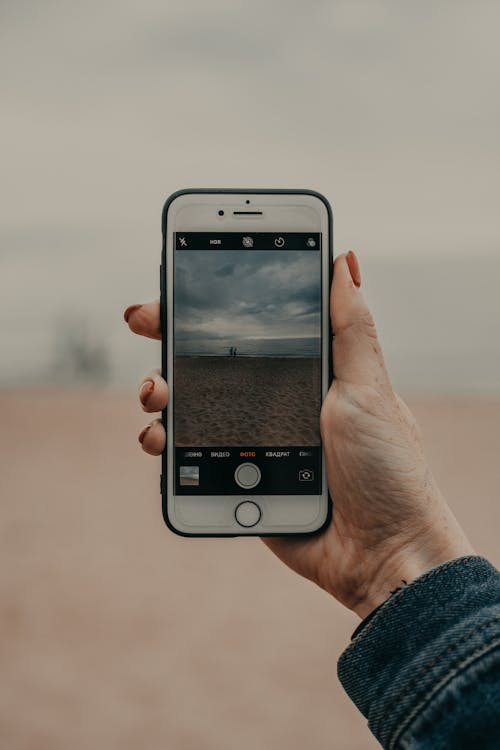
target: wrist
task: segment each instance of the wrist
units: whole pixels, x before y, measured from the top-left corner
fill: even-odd
[[[455,558],[475,554],[474,550],[462,532],[459,538],[452,541],[427,540],[422,544],[408,546],[399,550],[379,565],[366,588],[365,594],[350,607],[360,618],[364,619],[375,609],[382,604],[398,589],[409,583],[433,568]]]

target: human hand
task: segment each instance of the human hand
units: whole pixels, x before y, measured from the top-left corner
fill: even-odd
[[[417,425],[406,405],[393,391],[385,366],[372,317],[360,290],[360,274],[356,256],[352,252],[336,257],[331,297],[331,316],[334,333],[334,360],[335,378],[323,403],[320,422],[330,491],[334,504],[332,523],[319,534],[288,537],[267,537],[262,540],[281,560],[298,573],[312,580],[361,617],[365,616],[389,596],[391,590],[446,560],[473,553],[471,546],[440,492],[426,462]],[[159,302],[130,306],[124,316],[133,332],[160,340]],[[168,388],[159,371],[154,369],[143,379],[139,392],[144,411],[153,412],[166,408]],[[160,455],[165,445],[165,433],[161,420],[156,419],[141,432],[139,439],[145,452]]]

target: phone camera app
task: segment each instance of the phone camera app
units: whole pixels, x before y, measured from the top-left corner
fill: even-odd
[[[299,481],[309,482],[314,480],[314,472],[310,469],[301,469],[303,470],[299,470]]]
[[[257,232],[249,230],[237,232],[185,232],[176,234],[173,302],[175,394],[173,422],[176,457],[175,493],[187,496],[254,494],[265,495],[319,495],[321,491],[321,441],[319,425],[322,376],[322,260],[319,233]]]

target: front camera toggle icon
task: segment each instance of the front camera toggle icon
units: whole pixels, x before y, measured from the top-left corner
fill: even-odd
[[[306,482],[313,481],[314,477],[314,473],[313,470],[309,469],[303,469],[299,470],[299,481],[303,481]]]

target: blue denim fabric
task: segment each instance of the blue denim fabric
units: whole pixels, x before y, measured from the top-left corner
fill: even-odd
[[[338,674],[343,687],[367,719],[369,727],[385,749],[392,750],[420,750],[456,748],[486,750],[500,747],[500,573],[486,560],[476,555],[455,559],[434,568],[403,587],[384,603],[355,635],[352,642],[342,654],[338,663]]]

